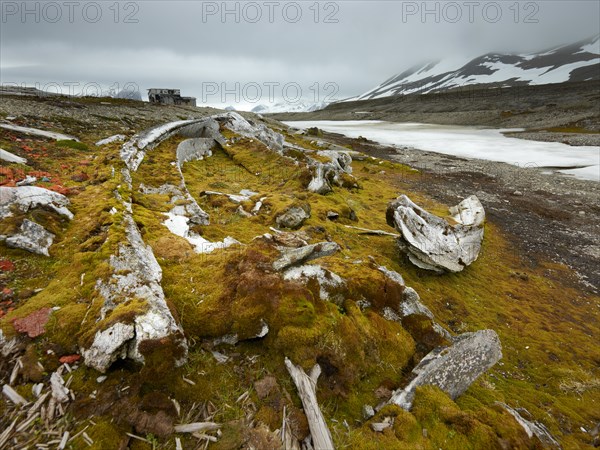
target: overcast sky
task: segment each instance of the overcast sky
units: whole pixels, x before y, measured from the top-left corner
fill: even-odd
[[[151,1],[129,2],[26,2],[2,2],[0,33],[0,77],[2,83],[37,84],[56,90],[55,83],[68,93],[68,83],[97,83],[104,88],[134,83],[144,92],[149,87],[180,87],[183,95],[197,96],[199,103],[232,105],[240,109],[254,106],[259,88],[264,98],[257,103],[267,103],[270,90],[276,98],[296,99],[298,86],[307,101],[327,99],[330,94],[339,99],[363,93],[395,74],[421,62],[446,58],[467,58],[490,52],[531,52],[583,39],[599,33],[600,1],[489,2],[485,1],[429,2],[386,1],[290,2],[173,2]],[[93,93],[96,84],[90,84],[88,92]]]

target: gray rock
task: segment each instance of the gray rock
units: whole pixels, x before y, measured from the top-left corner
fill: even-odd
[[[377,269],[384,274],[389,280],[403,287],[402,296],[396,310],[388,307],[383,309],[383,314],[386,319],[399,322],[409,331],[417,343],[424,345],[428,350],[434,347],[452,339],[450,333],[438,324],[435,320],[433,313],[422,303],[418,294],[414,289],[405,285],[402,276],[396,272],[390,270],[383,266],[381,266]],[[428,320],[431,323],[429,331],[424,330],[421,324],[414,330],[410,322],[412,318],[420,316]]]
[[[257,193],[246,189],[242,189],[239,194],[229,194],[221,192],[215,191],[203,191],[199,194],[202,196],[226,196],[230,200],[235,203],[241,203],[250,200],[255,195],[257,195]]]
[[[459,272],[476,260],[479,254],[484,232],[483,225],[485,217],[484,209],[476,196],[469,197],[450,209],[455,225],[450,225],[447,221],[424,210],[414,203],[407,196],[402,195],[388,205],[386,216],[388,224],[394,227],[400,232],[401,236],[398,240],[398,245],[401,250],[406,253],[412,263],[419,267],[438,272]]]
[[[373,407],[370,405],[364,405],[362,409],[363,416],[366,421],[375,415],[375,411]]]
[[[55,235],[45,230],[41,225],[26,219],[24,219],[18,233],[7,238],[5,242],[8,247],[22,249],[34,253],[46,256],[49,256],[49,249],[53,242]]]
[[[281,227],[292,229],[296,229],[302,226],[302,225],[306,219],[310,218],[310,205],[305,205],[303,206],[293,206],[289,208],[281,215],[277,216],[276,221],[277,225]]]
[[[201,208],[193,197],[186,191],[185,197],[188,202],[185,206],[186,214],[190,220],[193,224],[202,225],[209,225],[209,215]]]
[[[72,219],[73,215],[67,207],[70,202],[66,196],[44,188],[32,186],[22,186],[20,187],[0,187],[0,220],[12,216],[11,208],[15,208],[20,211],[25,213],[32,209],[40,207],[46,207],[67,218]]]
[[[499,405],[512,415],[515,419],[523,428],[529,437],[531,438],[535,435],[546,448],[557,449],[561,449],[559,442],[554,438],[546,427],[541,423],[527,420],[521,416],[519,412],[506,404],[499,402],[496,403]]]
[[[328,211],[326,214],[327,219],[333,221],[337,220],[339,217],[339,213],[332,211]]]
[[[502,357],[500,340],[494,330],[481,330],[473,333],[465,333],[453,339],[453,343],[448,347],[439,347],[430,352],[412,371],[414,377],[407,387],[394,392],[389,402],[398,405],[407,410],[412,407],[416,388],[425,385],[433,385],[438,387],[455,399],[465,392],[478,377],[494,365]]]
[[[277,244],[286,247],[292,247],[296,248],[301,247],[308,245],[308,242],[310,239],[309,235],[303,231],[291,232],[286,232],[271,228],[274,233],[273,235],[269,235],[269,240],[271,240]]]
[[[340,250],[340,246],[334,242],[322,242],[297,248],[280,247],[281,254],[280,258],[273,263],[273,268],[278,271],[285,269],[291,266],[299,264],[322,257],[331,255]]]
[[[405,287],[403,294],[403,298],[400,304],[400,310],[402,317],[408,317],[414,315],[421,315],[433,320],[434,318],[433,313],[421,302],[418,293],[414,289],[409,287]]]

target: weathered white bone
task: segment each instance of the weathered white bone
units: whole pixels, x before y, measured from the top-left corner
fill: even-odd
[[[316,395],[316,387],[318,378],[321,372],[321,367],[316,363],[308,376],[301,367],[294,365],[286,356],[285,361],[286,367],[296,386],[301,400],[308,423],[314,448],[321,450],[334,450],[332,437],[322,413],[319,407]]]
[[[483,224],[485,217],[484,209],[478,199],[473,195],[450,209],[457,224],[451,225],[447,221],[424,210],[414,203],[407,196],[402,195],[389,204],[386,216],[388,224],[394,227],[400,232],[401,236],[398,240],[399,248],[406,253],[412,263],[422,268],[439,272],[447,271],[452,272],[459,272],[476,260],[479,254],[484,233]]]

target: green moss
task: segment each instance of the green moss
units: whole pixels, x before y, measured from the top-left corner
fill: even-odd
[[[73,140],[57,140],[55,144],[59,147],[64,148],[68,148],[83,151],[87,151],[88,149],[87,145],[81,142],[80,142]]]

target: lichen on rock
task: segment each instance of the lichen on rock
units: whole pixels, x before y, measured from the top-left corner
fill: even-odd
[[[465,333],[455,338],[449,347],[438,347],[428,354],[412,371],[414,378],[404,389],[400,389],[394,392],[389,402],[398,405],[407,410],[411,408],[415,393],[415,389],[419,386],[428,385],[433,385],[438,387],[449,394],[451,398],[455,399],[465,392],[473,381],[498,362],[502,356],[500,341],[497,334],[492,330],[481,330],[473,333]]]

